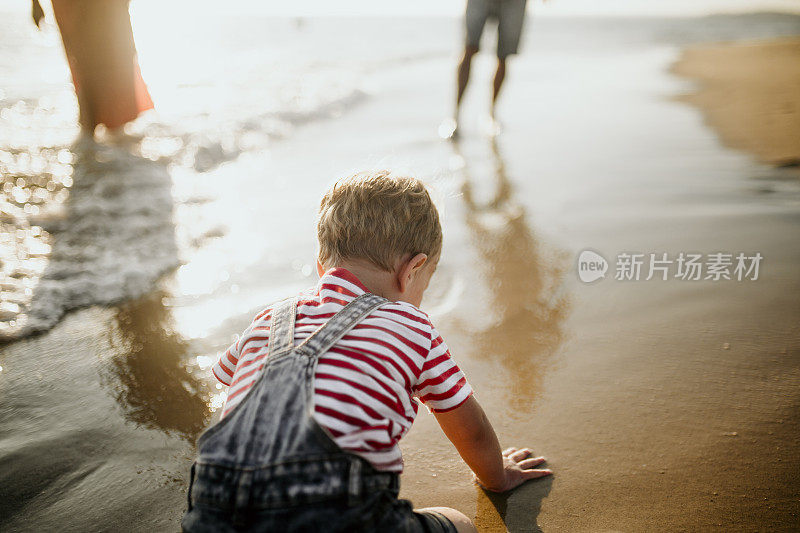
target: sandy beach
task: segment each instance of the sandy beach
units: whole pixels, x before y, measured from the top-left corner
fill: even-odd
[[[673,69],[676,74],[693,78],[699,82],[700,90],[682,98],[702,109],[709,123],[730,146],[752,152],[764,163],[779,166],[800,166],[800,124],[797,95],[800,91],[800,73],[796,66],[800,60],[800,40],[788,38],[769,42],[753,42],[700,46],[687,49]]]
[[[800,427],[800,250],[792,236],[800,230],[800,195],[795,168],[779,168],[800,158],[797,39],[679,46],[640,36],[641,25],[586,23],[602,46],[547,44],[573,22],[536,21],[523,56],[514,60],[500,113],[505,130],[494,140],[482,132],[492,66],[490,57],[477,58],[459,143],[442,142],[436,131],[453,93],[457,23],[440,21],[433,53],[409,53],[391,68],[368,67],[368,88],[318,117],[304,119],[262,146],[251,138],[263,132],[248,122],[246,148],[213,166],[164,164],[142,153],[121,155],[105,149],[73,162],[74,191],[65,206],[83,206],[97,194],[170,205],[140,232],[161,251],[134,282],[175,263],[142,297],[67,311],[51,330],[0,347],[0,528],[4,531],[178,531],[195,438],[221,401],[207,363],[245,327],[259,306],[313,283],[314,215],[319,196],[333,178],[361,168],[386,167],[421,175],[432,188],[442,216],[445,238],[442,258],[423,304],[469,379],[505,446],[528,446],[548,458],[555,475],[502,495],[489,495],[472,484],[469,471],[429,414],[422,410],[402,446],[405,463],[401,494],[418,506],[449,505],[473,517],[480,531],[792,531],[798,524]],[[615,258],[631,253],[762,254],[757,280],[615,280]],[[583,284],[575,271],[579,253],[590,248],[611,263],[605,279]],[[107,243],[100,214],[84,226],[98,248]],[[106,172],[119,176],[98,192],[91,177]],[[416,35],[419,25],[393,22],[402,37]],[[53,230],[53,253],[69,256]],[[674,29],[679,22],[667,21],[647,35]],[[116,224],[130,227],[137,213],[126,213]],[[146,192],[129,176],[148,175]]]

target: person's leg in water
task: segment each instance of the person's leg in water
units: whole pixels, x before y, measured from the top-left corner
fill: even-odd
[[[90,65],[85,64],[84,58],[92,52],[92,48],[85,38],[87,27],[96,22],[87,15],[88,8],[75,9],[68,1],[60,0],[53,0],[52,5],[54,14],[72,76],[75,91],[78,103],[79,113],[78,121],[81,131],[79,140],[92,139],[95,128],[98,124],[92,104],[95,95],[91,94],[91,86],[87,82],[88,76],[85,71]]]
[[[461,105],[469,80],[472,58],[478,52],[478,48],[467,45],[458,66],[457,73],[457,90],[455,110],[452,118],[444,121],[440,127],[440,135],[445,138],[454,137],[458,135],[458,131],[459,117]]]
[[[493,82],[493,94],[490,115],[493,120],[496,118],[495,113],[497,101],[505,78],[506,68],[506,58],[504,57],[498,59],[497,66]]]
[[[440,125],[439,135],[444,138],[452,138],[457,136],[461,105],[469,80],[472,58],[478,52],[481,38],[486,21],[489,17],[492,8],[486,0],[467,0],[464,21],[465,41],[464,52],[458,66],[457,73],[457,87],[455,107],[452,118],[448,118]]]
[[[464,514],[452,508],[446,507],[426,507],[428,508],[415,509],[415,512],[427,512],[431,511],[442,515],[452,523],[458,533],[477,533],[477,530],[472,521]]]
[[[496,136],[501,130],[496,114],[498,100],[506,75],[506,64],[508,57],[517,53],[519,48],[525,16],[526,0],[504,0],[499,6],[497,53],[498,62],[493,82],[493,90],[489,121],[489,133]]]
[[[454,138],[458,136],[459,117],[461,105],[469,80],[472,58],[478,52],[478,48],[467,44],[458,66],[457,73],[457,91],[455,108],[453,117],[445,119],[440,126],[439,133],[442,138]]]
[[[469,82],[472,58],[478,52],[478,48],[473,46],[466,46],[461,60],[458,66],[457,75],[457,91],[456,106],[454,116],[457,123],[459,118],[461,104],[467,87]]]

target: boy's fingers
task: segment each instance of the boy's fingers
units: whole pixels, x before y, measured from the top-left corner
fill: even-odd
[[[503,451],[502,454],[504,457],[508,457],[511,454],[517,451],[517,448],[513,447],[510,447]]]
[[[508,456],[512,461],[518,462],[524,459],[533,453],[529,448],[523,448],[512,453]]]
[[[517,463],[518,467],[524,470],[528,470],[545,462],[546,461],[545,457],[537,457],[533,458],[529,458],[521,461]]]
[[[526,470],[522,472],[523,475],[526,480],[531,479],[535,479],[550,475],[552,475],[552,470],[548,469],[533,469],[531,470]]]

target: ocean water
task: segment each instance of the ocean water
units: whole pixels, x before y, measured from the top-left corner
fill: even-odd
[[[269,149],[274,140],[286,137],[297,126],[340,114],[366,98],[365,74],[388,60],[401,62],[416,53],[438,53],[411,47],[362,47],[362,24],[291,20],[196,20],[175,26],[139,16],[134,21],[142,69],[158,109],[129,127],[129,133],[141,139],[132,151],[129,146],[76,142],[76,103],[55,27],[36,33],[26,19],[2,18],[0,51],[3,85],[0,91],[0,170],[2,177],[0,252],[0,338],[12,339],[51,328],[67,310],[97,304],[112,304],[147,293],[162,275],[201,253],[205,243],[224,236],[226,215],[212,205],[220,196],[212,188],[201,194],[203,177],[223,164]],[[248,186],[242,181],[224,184],[224,188]],[[373,37],[378,38],[379,29],[367,26]]]
[[[0,17],[0,237],[0,339],[12,340],[51,328],[69,310],[96,304],[108,305],[146,294],[165,273],[195,262],[180,279],[196,277],[174,296],[191,295],[202,284],[211,295],[225,283],[198,282],[211,270],[225,271],[233,265],[222,265],[207,248],[227,236],[235,219],[241,227],[258,223],[256,212],[242,219],[235,207],[226,212],[219,203],[235,204],[234,188],[242,191],[271,176],[248,177],[246,164],[236,176],[207,179],[218,167],[268,152],[277,140],[292,136],[294,128],[338,116],[374,96],[370,82],[383,73],[435,60],[449,67],[460,49],[461,21],[453,19],[276,19],[225,16],[175,19],[151,10],[133,11],[133,23],[143,73],[157,107],[129,127],[129,133],[139,140],[134,147],[76,142],[76,103],[56,28],[51,24],[38,33],[24,16]],[[697,42],[797,34],[799,17],[759,14],[682,19],[529,19],[524,45],[540,54],[551,54],[554,68],[571,57],[588,57],[600,50],[682,45]],[[309,273],[309,263],[304,259],[297,270]],[[226,250],[237,249],[235,236]]]

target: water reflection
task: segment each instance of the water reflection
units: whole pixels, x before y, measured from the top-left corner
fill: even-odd
[[[464,161],[462,193],[466,211],[466,220],[483,273],[490,297],[488,316],[492,317],[489,325],[482,329],[470,329],[476,354],[489,354],[506,369],[508,386],[504,388],[513,412],[528,408],[539,392],[547,363],[564,339],[563,323],[569,311],[569,298],[560,288],[569,264],[566,255],[543,246],[525,220],[525,207],[514,199],[513,186],[507,175],[506,168],[497,140],[493,138],[491,146],[493,192],[487,202],[478,203],[473,190],[473,180],[484,178],[473,173],[474,168],[462,153],[458,143],[453,143],[457,156]]]
[[[16,308],[4,310],[0,332],[6,338],[19,337],[50,328],[69,310],[92,305],[109,305],[146,293],[158,278],[179,264],[173,216],[172,180],[165,165],[150,161],[123,147],[81,142],[68,149],[53,152],[54,162],[25,181],[20,175],[9,189],[11,195],[30,190],[30,196],[40,199],[38,204],[32,203],[28,214],[18,209],[12,213],[9,223],[17,227],[16,238],[21,244],[0,249],[4,263],[3,300],[15,302]],[[26,159],[19,157],[10,161],[19,168],[17,161]],[[17,299],[6,299],[6,291]],[[50,175],[58,170],[57,180]]]
[[[50,234],[37,224],[37,220],[45,219],[60,207],[67,198],[72,181],[72,153],[64,147],[37,147],[10,148],[0,148],[0,341],[13,338],[24,326],[24,312],[30,303],[35,288],[48,263],[52,241]]]
[[[174,218],[173,180],[166,165],[139,156],[140,147],[105,144],[82,140],[68,149],[31,149],[14,154],[0,151],[0,165],[11,177],[4,178],[2,212],[12,214],[0,219],[1,223],[18,227],[13,240],[6,236],[2,250],[4,315],[0,315],[0,332],[11,338],[51,328],[69,310],[94,305],[119,305],[111,329],[110,341],[113,354],[102,373],[102,383],[120,405],[126,418],[140,425],[193,439],[208,421],[210,392],[201,376],[195,377],[185,362],[189,346],[174,330],[169,309],[162,304],[163,292],[152,292],[157,280],[180,264]],[[27,210],[13,203],[17,200],[31,206]],[[19,295],[16,300],[6,299],[6,294]],[[63,357],[80,357],[65,352]],[[34,245],[41,240],[40,251]]]
[[[187,364],[188,344],[175,330],[171,313],[161,302],[166,295],[161,290],[145,297],[119,306],[116,315],[116,325],[111,336],[113,354],[102,374],[103,382],[123,409],[125,418],[142,426],[176,434],[192,442],[206,425],[210,412],[208,402],[210,395],[209,385],[199,370]]]

